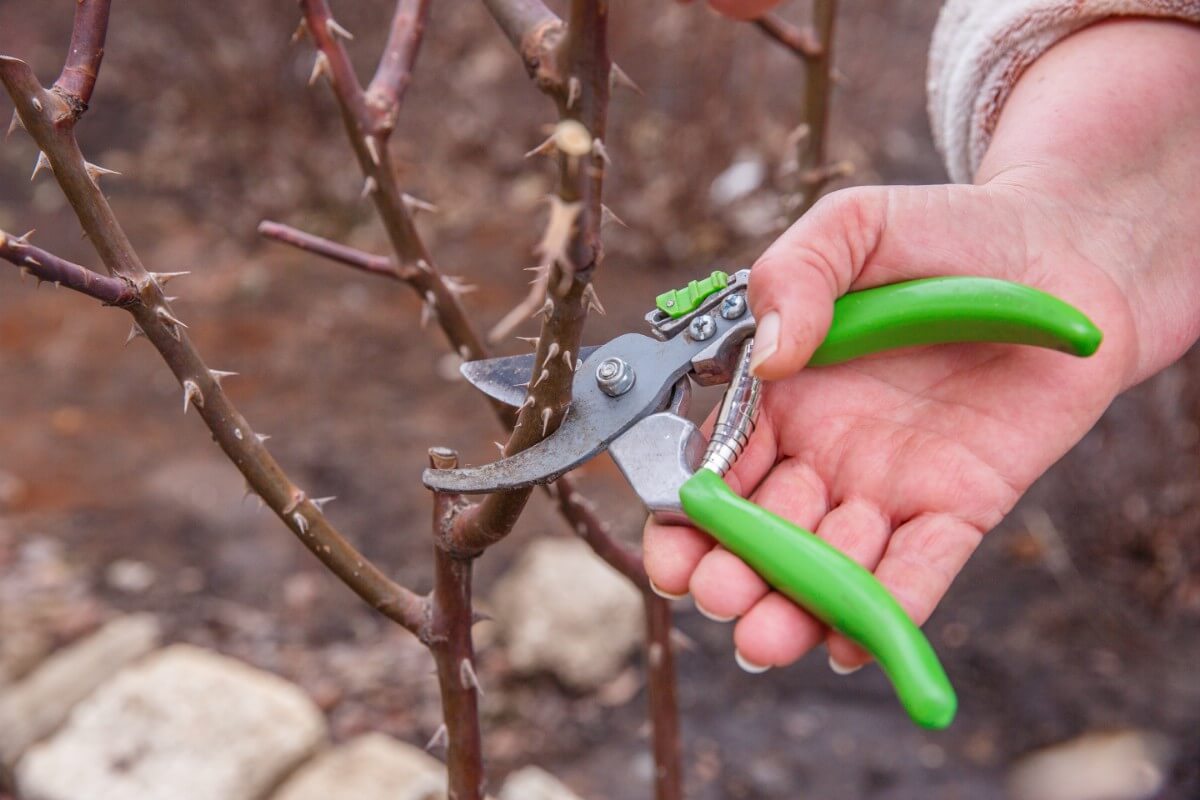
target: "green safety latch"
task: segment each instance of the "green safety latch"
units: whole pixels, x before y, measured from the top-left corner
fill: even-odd
[[[690,281],[684,288],[672,290],[659,295],[656,299],[656,307],[671,318],[683,317],[695,311],[707,297],[727,287],[729,282],[729,275],[721,271],[714,271],[707,279]]]

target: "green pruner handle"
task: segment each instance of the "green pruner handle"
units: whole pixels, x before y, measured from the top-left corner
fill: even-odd
[[[826,337],[808,362],[810,366],[832,365],[886,350],[913,346],[960,342],[990,342],[1039,346],[1079,356],[1091,356],[1101,344],[1102,333],[1083,312],[1056,297],[1024,285],[996,279],[972,277],[938,277],[887,285],[848,294],[835,301],[832,323]]]
[[[888,591],[867,570],[813,534],[736,495],[716,473],[702,468],[682,485],[680,497],[684,511],[693,522],[744,561],[778,591],[828,625],[844,634],[871,652],[889,678],[903,707],[918,725],[939,729],[948,726],[956,714],[956,694],[930,643]]]
[[[956,695],[930,643],[888,591],[864,568],[813,534],[737,496],[717,474],[703,468],[683,484],[679,496],[687,517],[745,562],[777,590],[869,651],[890,679],[901,703],[915,723],[931,728],[945,728],[953,720],[957,706]],[[1044,292],[1007,281],[969,277],[941,277],[883,286],[846,295],[836,301],[829,334],[808,363],[813,366],[831,365],[890,349],[955,342],[992,342],[1040,346],[1084,357],[1097,351],[1103,335],[1080,310]]]

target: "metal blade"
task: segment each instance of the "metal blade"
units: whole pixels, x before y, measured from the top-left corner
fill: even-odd
[[[692,369],[691,357],[703,347],[681,336],[664,342],[638,334],[626,334],[599,348],[576,374],[573,383],[573,402],[566,418],[556,432],[529,449],[487,465],[450,470],[426,470],[422,480],[427,487],[441,492],[476,493],[519,488],[551,481],[577,467],[608,447],[613,440],[639,420],[666,407],[676,382]],[[608,396],[598,387],[592,365],[610,357],[621,357],[635,372],[637,379],[627,392],[617,397]]]
[[[534,364],[535,353],[516,356],[502,357],[466,362],[460,366],[460,372],[473,386],[488,396],[512,407],[518,407],[524,402],[527,384],[531,377]],[[589,346],[581,348],[577,358],[581,361],[586,361],[600,346]]]

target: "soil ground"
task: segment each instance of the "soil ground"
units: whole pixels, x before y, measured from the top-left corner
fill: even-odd
[[[159,271],[192,270],[177,305],[212,366],[238,371],[231,394],[302,486],[339,498],[329,513],[375,560],[416,590],[429,588],[428,498],[417,480],[429,445],[452,444],[469,460],[489,459],[498,431],[485,405],[460,381],[437,333],[420,329],[417,300],[405,288],[354,274],[255,239],[257,220],[268,216],[385,253],[325,88],[304,91],[312,51],[289,46],[294,4],[129,2],[118,3],[100,89],[80,131],[86,153],[127,175],[111,183],[112,201],[147,263]],[[730,632],[680,602],[677,623],[692,645],[679,659],[690,798],[1001,798],[1005,766],[1029,750],[1090,730],[1141,725],[1169,734],[1179,750],[1166,798],[1200,797],[1200,623],[1197,359],[1193,357],[1119,400],[1089,436],[1032,491],[971,562],[927,628],[961,694],[961,718],[948,733],[920,732],[906,723],[877,670],[838,679],[817,654],[794,668],[749,677],[731,659]],[[115,610],[151,610],[164,619],[170,638],[216,647],[300,682],[329,710],[337,738],[372,729],[422,743],[438,725],[437,690],[422,651],[328,577],[270,514],[258,510],[195,416],[182,417],[179,387],[143,340],[123,348],[127,318],[78,296],[21,283],[13,269],[0,271],[0,630],[53,646],[82,635]],[[645,91],[617,96],[607,148],[614,158],[608,203],[629,227],[613,229],[597,284],[609,312],[588,328],[590,343],[638,327],[650,297],[699,273],[746,263],[775,233],[787,137],[798,116],[800,66],[752,29],[719,20],[701,8],[664,3],[614,5],[613,54]],[[407,186],[443,209],[421,223],[443,268],[481,287],[467,302],[482,327],[493,323],[521,297],[553,175],[551,164],[523,159],[553,116],[480,6],[439,3],[395,143]],[[575,696],[550,680],[509,677],[502,650],[481,625],[487,757],[495,779],[528,762],[548,767],[589,799],[647,797],[650,770],[639,672],[632,670],[596,696]],[[869,1],[844,5],[840,26],[834,152],[859,164],[855,183],[944,181],[923,120],[924,54],[937,3]],[[0,150],[0,228],[38,228],[38,243],[87,265],[96,263],[51,179],[26,180],[37,152],[20,133]],[[0,51],[28,58],[49,82],[64,51],[71,2],[0,5]],[[531,537],[570,534],[539,498],[514,534],[479,562],[481,597]],[[616,528],[635,541],[642,515],[609,462],[582,469],[581,479]],[[732,208],[709,204],[711,181],[737,159],[761,159],[769,170],[763,187]],[[365,71],[380,44],[388,3],[335,4]]]

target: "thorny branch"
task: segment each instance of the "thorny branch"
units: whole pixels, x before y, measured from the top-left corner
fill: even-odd
[[[366,602],[411,631],[418,631],[425,618],[425,603],[419,596],[394,582],[363,557],[321,512],[322,500],[309,498],[286,474],[264,446],[262,440],[228,398],[220,382],[232,373],[209,369],[192,344],[181,321],[162,292],[162,286],[173,274],[147,272],[96,182],[103,171],[85,162],[72,131],[81,109],[60,91],[43,89],[27,63],[11,57],[0,57],[0,79],[13,101],[20,121],[39,147],[39,164],[47,162],[111,278],[132,287],[137,294],[120,305],[135,318],[131,334],[143,335],[157,349],[182,386],[185,411],[194,406],[218,444],[243,475],[247,483],[323,563]],[[73,50],[67,65],[84,63],[98,66],[108,3],[86,0],[78,9],[72,43],[86,42],[89,49]],[[91,79],[79,78],[80,97],[90,96],[95,70],[75,73]],[[27,245],[9,246],[7,253],[22,257],[22,266],[29,266]],[[82,283],[83,275],[66,266],[64,276]],[[63,270],[64,261],[52,268],[48,258],[42,268]],[[93,290],[101,284],[87,278]],[[75,85],[76,78],[68,76],[68,84]]]
[[[92,95],[104,53],[104,47],[109,19],[111,0],[77,0],[71,39],[63,70],[52,88],[69,103],[73,117],[77,119],[86,111]]]
[[[553,214],[539,251],[545,260],[546,302],[529,393],[516,430],[503,452],[506,456],[524,449],[558,427],[569,400],[573,370],[553,370],[555,357],[566,351],[577,353],[583,321],[591,307],[603,312],[590,281],[592,272],[604,256],[599,234],[604,218],[601,192],[608,156],[603,145],[610,89],[620,72],[610,61],[607,48],[607,0],[572,0],[565,41],[560,45],[561,23],[539,0],[483,0],[486,6],[522,57],[537,86],[557,103],[560,121],[549,143],[558,153],[561,178],[558,197],[551,205],[570,234],[560,248],[549,234],[555,220]],[[557,498],[560,508],[599,555],[642,588],[647,617],[648,704],[653,731],[655,766],[655,797],[659,800],[681,800],[683,793],[679,721],[668,601],[652,592],[640,558],[612,540],[594,514],[571,517],[581,504],[559,480]],[[486,541],[507,528],[492,532],[485,525],[491,519],[512,526],[529,493],[511,492],[492,495],[474,509],[478,516],[460,515],[456,528]]]
[[[39,283],[47,282],[66,287],[100,300],[107,305],[122,306],[138,302],[139,298],[138,292],[130,281],[96,273],[80,265],[64,260],[53,254],[29,244],[28,239],[32,232],[19,237],[0,231],[0,257],[21,268],[22,275],[33,275]]]
[[[449,797],[463,799],[483,797],[485,789],[478,704],[482,691],[476,671],[471,630],[474,619],[472,604],[472,558],[458,558],[446,543],[456,510],[462,501],[459,496],[434,493],[433,520],[435,578],[428,634],[425,640],[435,658],[443,710]],[[457,453],[446,448],[434,448],[429,451],[431,467],[451,470],[459,465]]]
[[[834,30],[837,14],[837,0],[813,0],[812,25],[798,27],[770,12],[752,21],[758,29],[804,61],[804,120],[788,140],[795,153],[785,163],[785,171],[795,175],[796,194],[788,200],[794,216],[799,217],[813,205],[829,182],[853,173],[854,167],[850,161],[827,162],[826,144],[829,124],[833,63]]]
[[[415,269],[407,283],[418,293],[429,314],[435,314],[453,349],[464,359],[484,358],[484,347],[459,302],[467,287],[443,278],[416,229],[410,209],[412,201],[399,190],[387,144],[395,122],[403,87],[408,83],[400,68],[412,68],[428,8],[428,1],[400,0],[386,51],[369,96],[363,91],[342,41],[350,34],[333,17],[325,0],[300,0],[303,17],[300,32],[310,34],[318,50],[311,80],[325,76],[330,80],[348,135],[364,177],[364,194],[374,202],[402,270]]]

